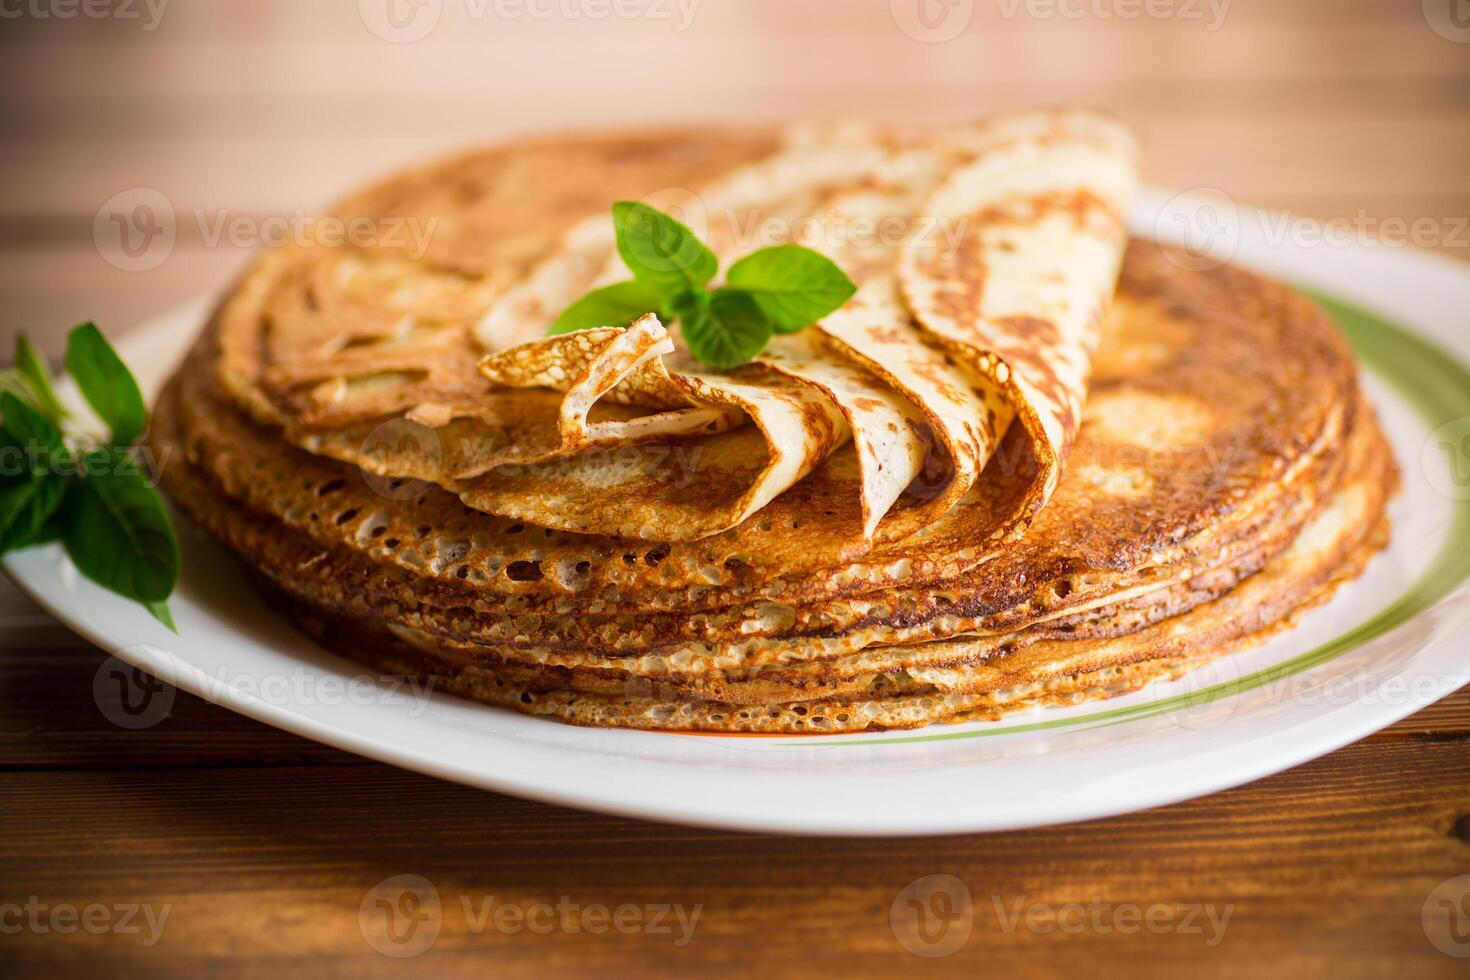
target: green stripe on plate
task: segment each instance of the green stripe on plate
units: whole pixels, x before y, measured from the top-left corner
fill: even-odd
[[[875,739],[834,737],[796,743],[805,746],[838,745],[889,745],[980,738],[1062,728],[1098,728],[1152,717],[1206,704],[1288,678],[1343,655],[1405,623],[1439,601],[1470,575],[1470,506],[1470,500],[1457,500],[1443,547],[1420,578],[1381,612],[1334,639],[1281,663],[1240,678],[1144,704],[1108,709],[1073,717],[969,730]],[[1470,370],[1455,356],[1410,331],[1360,307],[1311,291],[1305,290],[1335,318],[1364,365],[1406,399],[1432,431],[1453,420],[1470,417]],[[1440,445],[1452,466],[1456,461],[1454,447]]]

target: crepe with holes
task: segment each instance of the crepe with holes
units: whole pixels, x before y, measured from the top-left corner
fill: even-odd
[[[704,731],[837,732],[993,717],[1023,707],[1110,696],[1188,669],[1279,629],[1356,573],[1387,538],[1385,508],[1397,474],[1346,347],[1320,309],[1288,288],[1230,266],[1202,272],[1152,244],[1134,241],[1097,336],[1087,299],[1107,275],[1106,216],[1122,193],[1130,142],[1104,117],[1056,111],[919,134],[848,125],[783,134],[683,132],[523,142],[462,155],[400,176],[342,202],[339,215],[439,223],[423,251],[382,243],[302,245],[266,253],[221,306],[156,405],[150,434],[163,486],[181,510],[230,548],[297,623],[334,650],[490,703],[574,723]],[[710,216],[699,230],[724,259],[745,254],[765,215],[791,239],[825,250],[859,285],[853,302],[734,372],[709,372],[680,351],[678,331],[654,319],[489,350],[483,333],[490,310],[565,252],[567,235],[619,197],[678,209],[676,189],[740,185],[739,174],[764,173],[737,207]],[[862,180],[838,172],[775,189],[773,158],[837,142],[861,157]],[[927,247],[908,219],[891,238],[845,234],[931,202],[949,223],[953,254]],[[1029,276],[1031,248],[1069,266],[1072,280]],[[585,273],[593,284],[626,274],[603,255]],[[567,529],[606,520],[617,500],[616,534]],[[642,499],[629,494],[661,472],[670,484]],[[1017,316],[1044,310],[1056,337]],[[594,467],[604,466],[605,490],[583,494]],[[1074,170],[1085,171],[1085,195],[1066,196]]]
[[[367,481],[352,466],[292,449],[230,402],[202,366],[216,357],[215,334],[207,333],[158,406],[152,436],[157,457],[178,460],[161,475],[175,503],[233,549],[277,591],[295,619],[326,644],[372,664],[433,678],[444,689],[536,714],[586,724],[711,731],[838,732],[997,717],[1020,708],[1112,696],[1196,666],[1280,629],[1359,570],[1387,539],[1385,507],[1396,481],[1395,466],[1359,386],[1351,356],[1319,310],[1289,290],[1237,269],[1187,272],[1167,252],[1134,245],[1094,363],[1095,378],[1069,466],[1050,503],[1026,534],[974,569],[887,585],[821,572],[772,576],[768,566],[744,564],[735,548],[798,551],[805,532],[802,510],[778,510],[782,523],[672,545],[572,534],[478,513],[439,487]],[[928,542],[927,558],[943,564],[951,538]]]

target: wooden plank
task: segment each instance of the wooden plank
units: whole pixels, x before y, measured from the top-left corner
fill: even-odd
[[[313,115],[286,108],[287,99],[259,97],[243,101],[240,118],[200,101],[115,109],[113,102],[76,112],[72,128],[61,130],[20,122],[34,134],[0,149],[0,213],[10,216],[3,238],[17,241],[38,218],[75,220],[73,235],[91,237],[91,222],[106,200],[131,188],[156,188],[169,198],[186,241],[204,239],[224,208],[233,216],[317,211],[353,186],[381,177],[404,164],[520,131],[605,124],[627,95],[612,86],[587,99],[570,98],[569,91],[551,86],[525,99],[504,100],[487,109],[463,94],[447,101],[399,96],[377,104],[336,99]],[[1288,90],[1274,94],[1275,112],[1255,112],[1259,100],[1152,105],[1142,97],[1107,99],[1106,94],[1055,87],[1053,100],[1034,94],[975,98],[974,90],[934,88],[925,99],[914,89],[814,92],[768,103],[728,90],[705,101],[703,118],[736,121],[789,115],[840,115],[857,99],[874,117],[936,121],[976,115],[984,110],[1044,101],[1102,101],[1126,116],[1147,140],[1146,178],[1168,186],[1216,186],[1247,200],[1291,201],[1303,197],[1441,196],[1451,198],[1462,215],[1470,198],[1470,103],[1426,104],[1412,97],[1359,104],[1349,94],[1332,106],[1311,97],[1294,103]],[[683,95],[666,94],[640,104],[639,119],[654,122],[691,118]],[[47,119],[74,117],[64,101],[43,112]],[[114,122],[93,127],[87,119],[105,115]],[[1438,84],[1412,90],[1457,90]],[[109,160],[108,168],[94,166],[98,155]],[[142,115],[148,119],[135,128],[126,124]]]
[[[1100,965],[1129,974],[1231,976],[1272,973],[1343,977],[1462,976],[1463,963],[1436,952],[1425,936],[1419,909],[1435,885],[1465,871],[1470,847],[1452,828],[1470,808],[1470,754],[1431,743],[1369,742],[1247,788],[1126,818],[1013,834],[905,840],[828,840],[751,836],[658,826],[526,803],[379,767],[0,774],[9,832],[0,843],[0,876],[10,893],[52,903],[125,902],[172,906],[160,944],[143,949],[139,936],[22,934],[5,938],[15,968],[145,968],[196,975],[230,961],[239,975],[321,972],[376,975],[396,965],[367,946],[358,912],[370,888],[391,875],[416,874],[433,882],[442,904],[438,940],[412,965],[440,976],[491,967],[509,972],[610,970],[622,975],[788,971],[791,964],[849,974],[937,967],[949,975],[1020,971],[1045,976],[1091,975]],[[518,905],[664,903],[703,907],[689,944],[674,948],[673,936],[475,931],[474,913],[489,898]],[[952,956],[925,962],[905,951],[889,925],[890,908],[906,884],[933,873],[963,880],[973,902],[973,933]],[[1112,927],[1118,909],[1164,905],[1178,927],[1188,906],[1211,905],[1224,932],[1143,931],[1128,935]],[[1098,904],[1105,925],[1040,931],[1068,903]],[[1034,917],[1008,928],[1018,903]]]
[[[1027,16],[1025,4],[1011,17],[1002,3],[975,3],[965,32],[944,43],[924,43],[904,33],[888,4],[855,5],[841,0],[798,5],[694,3],[690,20],[661,3],[669,18],[475,16],[484,4],[444,3],[433,33],[416,43],[392,44],[372,34],[354,5],[300,5],[256,15],[179,6],[151,33],[106,21],[23,21],[12,45],[23,55],[33,51],[48,89],[83,92],[96,85],[95,77],[68,75],[54,65],[69,58],[91,61],[102,76],[143,95],[172,89],[171,79],[190,77],[199,91],[222,93],[300,85],[300,92],[419,90],[430,87],[502,92],[573,79],[652,88],[672,77],[701,88],[748,82],[752,65],[766,78],[807,81],[861,75],[878,82],[901,81],[920,69],[932,82],[955,76],[1023,78],[1041,74],[1080,81],[1109,77],[1168,79],[1184,74],[1241,80],[1273,67],[1293,78],[1357,75],[1390,78],[1461,72],[1461,51],[1433,32],[1416,6],[1361,17],[1320,13],[1309,24],[1268,4],[1232,4],[1218,20],[1202,2],[1190,5],[1199,17]]]
[[[23,17],[0,43],[17,46],[75,43],[81,36],[91,43],[127,43],[141,33],[176,43],[225,36],[251,42],[292,34],[338,43],[367,41],[363,20],[352,5],[233,2],[229,0],[201,0],[165,7],[163,18],[149,18],[145,0],[129,5],[139,15],[113,18]],[[885,36],[895,32],[895,15],[890,4],[819,0],[793,4],[772,0],[749,0],[740,4],[697,3],[685,30],[741,36]],[[565,32],[617,35],[676,29],[683,20],[668,2],[633,8],[649,12],[647,16],[624,17],[609,9],[600,17],[592,4],[509,1],[496,4],[468,0],[444,5],[435,34],[477,28],[542,41]],[[1159,8],[1173,16],[1154,17],[1128,3],[1052,4],[1040,3],[973,4],[969,22],[971,31],[1006,29],[1016,32],[1074,29],[1084,25],[1140,28],[1157,23],[1163,31],[1199,31],[1213,20],[1206,2],[1183,2]],[[1336,23],[1368,25],[1396,24],[1424,28],[1425,20],[1417,7],[1366,0],[1296,0],[1292,3],[1230,3],[1218,30],[1245,24],[1295,31]]]
[[[541,102],[559,96],[552,90],[517,108],[486,116],[474,132],[452,134],[447,124],[434,136],[412,126],[378,133],[319,135],[246,129],[214,134],[176,134],[166,140],[91,134],[84,143],[55,137],[0,156],[0,211],[13,215],[76,215],[90,220],[105,200],[132,187],[155,187],[168,196],[176,209],[228,208],[269,213],[318,208],[359,183],[386,175],[395,167],[520,130],[598,124],[598,114],[558,119],[537,112]],[[1265,119],[1222,114],[1209,119],[1116,106],[1147,140],[1146,176],[1158,182],[1188,186],[1209,182],[1246,196],[1319,193],[1394,194],[1470,193],[1470,177],[1462,163],[1470,148],[1470,106],[1426,111],[1394,106],[1358,113],[1302,110]],[[896,98],[875,93],[865,101],[874,116],[913,119]],[[926,115],[933,121],[978,114],[957,101],[937,98]],[[772,117],[764,112],[711,112],[710,117],[733,121]],[[689,117],[671,104],[644,117],[656,122]],[[82,146],[112,160],[104,171],[92,166]],[[801,114],[821,116],[837,112],[833,105],[817,105]],[[341,125],[362,129],[361,110],[355,122]]]
[[[488,105],[482,96],[450,89],[430,96],[385,91],[367,100],[355,93],[324,94],[308,101],[283,93],[236,93],[203,95],[184,88],[151,96],[143,106],[133,97],[105,90],[69,95],[45,91],[22,93],[0,91],[0,109],[16,137],[32,143],[50,139],[80,144],[99,137],[143,141],[305,135],[328,141],[392,133],[434,137],[453,130],[465,143],[490,136],[506,112],[525,114],[525,126],[554,127],[560,117],[538,118],[525,111],[535,106]],[[1167,85],[1123,78],[1101,79],[1087,87],[1088,102],[1162,124],[1209,115],[1228,122],[1294,119],[1307,112],[1328,118],[1373,117],[1385,111],[1419,116],[1470,107],[1470,86],[1454,83],[1464,72],[1454,78],[1369,79],[1347,74],[1321,79],[1294,80],[1265,76],[1223,82],[1184,76]],[[917,78],[860,91],[879,100],[876,108],[864,104],[864,113],[880,113],[901,119],[938,109],[954,116],[983,113],[996,107],[1061,104],[1080,95],[1075,84],[1044,77],[1024,80],[995,78],[957,83]],[[632,119],[651,118],[657,106],[639,105]],[[591,106],[603,106],[606,97],[590,92]],[[698,113],[682,110],[684,119],[707,114],[702,104]],[[775,119],[802,111],[800,103]],[[825,99],[830,85],[815,86]],[[617,125],[617,119],[603,117],[602,125]],[[797,91],[792,98],[805,101],[810,96]]]
[[[66,332],[74,325],[93,319],[109,334],[120,333],[179,304],[225,289],[251,257],[249,249],[178,247],[160,266],[144,272],[127,272],[108,264],[88,238],[82,242],[26,248],[0,248],[0,294],[6,298],[4,319],[0,323],[0,364],[10,360],[16,332],[23,330],[55,361],[64,349]]]
[[[1470,689],[1462,689],[1456,693],[1421,710],[1373,736],[1374,739],[1414,739],[1422,741],[1452,743],[1470,739]]]

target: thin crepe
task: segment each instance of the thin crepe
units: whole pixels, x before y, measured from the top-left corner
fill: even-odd
[[[698,517],[677,505],[689,495],[659,474],[641,479],[611,473],[602,455],[574,459],[550,476],[529,472],[484,481],[462,496],[476,509],[569,530],[681,541],[738,526],[850,438],[855,446],[864,535],[871,536],[905,490],[926,470],[943,474],[938,487],[894,520],[885,537],[904,537],[950,510],[968,491],[1018,412],[1037,447],[1039,485],[1028,502],[1034,510],[1054,490],[1066,449],[1075,434],[1097,332],[1124,248],[1121,217],[1134,183],[1133,145],[1121,126],[1088,113],[1017,116],[977,128],[957,155],[919,145],[894,148],[857,183],[832,190],[805,239],[827,239],[824,230],[899,219],[907,230],[898,243],[828,248],[860,285],[858,296],[819,325],[826,344],[780,337],[756,363],[771,367],[817,396],[802,414],[790,411],[790,389],[756,382],[732,402],[720,381],[683,359],[674,375],[699,379],[718,405],[743,407],[766,440],[761,468],[718,468],[715,479],[750,481],[741,494],[700,495],[710,503]],[[544,367],[585,350],[562,337],[521,344],[482,360],[481,371],[496,385],[564,387]],[[591,281],[558,273],[530,277],[544,287],[534,306],[542,311],[568,305]],[[632,369],[610,337],[604,378]],[[711,441],[722,462],[749,443],[738,436]],[[592,268],[585,252],[548,258],[547,266]],[[611,423],[630,430],[629,443],[643,438],[635,423]],[[826,423],[835,409],[845,424],[834,432]],[[955,235],[944,248],[934,226]]]

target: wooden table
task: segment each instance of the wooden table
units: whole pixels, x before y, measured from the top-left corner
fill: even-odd
[[[115,684],[94,684],[105,659],[0,582],[0,975],[376,975],[407,968],[428,975],[898,974],[923,969],[982,976],[1467,976],[1470,961],[1441,954],[1425,934],[1420,911],[1439,883],[1470,872],[1470,691],[1331,756],[1239,790],[1128,817],[1023,833],[909,840],[829,840],[765,837],[667,827],[518,801],[395,770],[294,738],[183,694],[153,727],[118,728]],[[1148,179],[1163,186],[1223,188],[1238,199],[1375,230],[1385,220],[1431,222],[1421,246],[1470,255],[1470,46],[1434,31],[1415,0],[1234,0],[1225,19],[1030,16],[1050,6],[977,2],[969,31],[947,44],[920,43],[895,31],[897,0],[708,0],[685,32],[664,23],[473,19],[453,0],[431,39],[399,46],[368,35],[355,2],[188,2],[169,5],[154,31],[128,21],[23,17],[0,32],[0,359],[22,326],[55,355],[70,324],[91,317],[113,332],[225,282],[251,249],[210,237],[221,217],[253,223],[327,200],[352,183],[452,145],[522,130],[636,120],[770,118],[861,112],[887,118],[951,118],[1018,104],[1083,102],[1115,108],[1146,134]],[[177,214],[178,242],[160,266],[132,273],[107,260],[92,231],[109,198],[147,186],[165,193]],[[957,877],[972,899],[969,938],[948,957],[922,959],[904,947],[890,917],[909,883],[935,874]],[[429,881],[440,898],[437,939],[422,955],[401,961],[383,930],[373,888],[399,874]],[[590,933],[592,909],[700,907],[691,940],[671,932]],[[498,930],[486,910],[574,904],[579,931]],[[925,947],[935,953],[965,938],[956,930]]]

